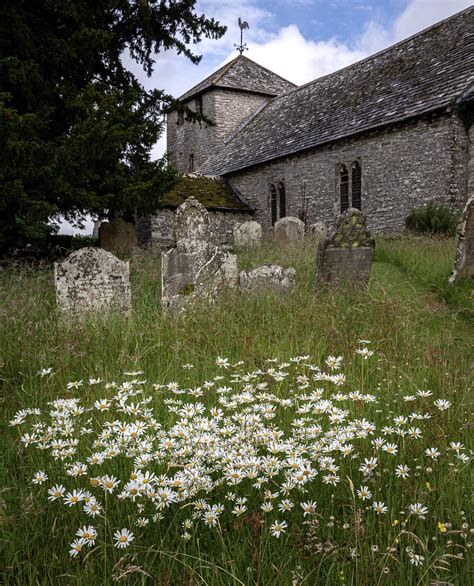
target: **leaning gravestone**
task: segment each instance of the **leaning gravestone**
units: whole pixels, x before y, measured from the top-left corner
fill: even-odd
[[[274,236],[276,241],[286,245],[299,245],[303,243],[304,239],[305,225],[303,221],[295,217],[288,216],[281,219],[274,224]]]
[[[334,284],[345,282],[357,286],[366,286],[369,280],[372,260],[375,244],[371,233],[367,230],[365,217],[359,210],[350,208],[339,217],[335,228],[329,236],[320,241],[317,252],[316,265],[315,285],[318,286],[325,283]]]
[[[449,279],[449,283],[453,283],[462,277],[474,277],[474,195],[467,202],[462,214],[457,230],[458,234],[458,242],[455,259],[454,269]]]
[[[117,217],[108,222],[102,222],[98,230],[99,234],[99,244],[101,248],[114,252],[127,254],[132,252],[137,246],[137,237],[135,225],[131,222],[126,222],[122,217]]]
[[[257,246],[260,244],[262,236],[262,225],[255,221],[248,221],[234,226],[233,233],[234,247],[238,249],[253,247]]]
[[[197,298],[215,299],[227,287],[235,287],[238,279],[237,264],[236,256],[230,254],[216,244],[211,232],[209,216],[206,209],[194,198],[190,197],[177,209],[175,227],[176,247],[162,254],[162,303],[164,308],[173,307],[181,308]]]
[[[249,294],[264,292],[272,292],[280,294],[289,292],[295,288],[295,276],[296,272],[293,267],[284,268],[277,265],[263,265],[252,270],[240,272],[240,288],[242,293]]]
[[[100,311],[116,309],[126,312],[131,309],[131,293],[129,275],[129,263],[121,261],[111,253],[99,248],[87,247],[73,253],[60,263],[55,263],[55,282],[58,307],[64,312],[72,315],[94,311]]]

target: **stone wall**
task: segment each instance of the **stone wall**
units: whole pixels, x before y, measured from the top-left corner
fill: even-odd
[[[269,185],[284,180],[286,188],[287,215],[304,218],[307,225],[320,221],[329,226],[339,212],[339,194],[337,190],[337,166],[344,162],[349,168],[352,162],[358,160],[362,168],[362,211],[367,219],[369,229],[376,232],[394,233],[404,229],[405,219],[411,209],[433,200],[452,202],[461,207],[466,198],[468,147],[469,142],[463,126],[456,117],[446,115],[404,123],[400,126],[338,142],[254,168],[231,174],[227,178],[245,202],[256,209],[255,218],[267,230],[271,228],[271,217],[269,195]]]
[[[214,122],[216,126],[207,126],[203,123],[187,121],[178,124],[178,115],[175,111],[167,116],[167,150],[170,156],[170,160],[176,164],[179,170],[186,173],[192,171],[189,166],[189,155],[194,154],[194,171],[198,171],[200,167],[210,155],[214,155],[224,143],[225,138],[239,127],[241,123],[247,119],[263,105],[268,98],[262,95],[248,92],[219,89],[215,89],[202,94],[202,113]],[[196,100],[192,99],[185,104],[192,110],[196,112]]]
[[[164,209],[152,216],[141,218],[137,221],[136,226],[139,244],[141,247],[159,251],[160,250],[170,248],[176,245],[174,234],[175,224],[175,210],[171,209]],[[243,213],[225,212],[208,210],[211,224],[211,229],[213,233],[217,244],[225,246],[230,246],[233,242],[233,231],[234,225],[242,223],[252,219],[252,214],[248,213]]]

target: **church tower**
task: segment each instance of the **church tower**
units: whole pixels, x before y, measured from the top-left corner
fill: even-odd
[[[184,173],[198,172],[208,157],[216,155],[228,139],[246,121],[271,99],[292,89],[296,86],[244,56],[240,55],[181,96],[178,100],[194,111],[201,113],[214,122],[213,126],[186,120],[184,116],[175,111],[170,113],[167,118],[167,151],[171,161]]]

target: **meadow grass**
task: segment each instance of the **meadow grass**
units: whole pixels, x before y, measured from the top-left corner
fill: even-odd
[[[113,576],[129,583],[172,584],[426,584],[435,579],[470,585],[469,558],[472,524],[467,516],[472,488],[468,465],[447,460],[448,441],[462,441],[468,450],[472,431],[468,412],[472,380],[472,299],[468,283],[446,287],[454,255],[454,240],[404,238],[378,241],[369,290],[312,290],[315,244],[284,251],[270,242],[255,250],[239,253],[239,267],[247,269],[267,262],[296,267],[298,283],[295,292],[283,298],[272,294],[246,298],[230,291],[213,306],[203,304],[182,315],[163,315],[160,308],[160,259],[151,253],[139,253],[131,259],[133,311],[130,317],[100,316],[77,323],[62,322],[56,311],[51,267],[8,267],[0,273],[2,329],[1,333],[2,437],[0,512],[0,567],[4,584],[75,584],[110,583]],[[303,524],[301,515],[287,514],[288,530],[276,540],[250,505],[256,504],[246,483],[234,487],[238,496],[249,496],[249,514],[222,522],[218,529],[197,530],[189,542],[181,540],[181,523],[190,515],[187,507],[166,508],[164,518],[128,549],[118,550],[112,546],[112,530],[128,527],[136,515],[131,504],[108,500],[107,524],[98,547],[75,559],[67,551],[77,529],[88,521],[75,510],[59,508],[46,500],[46,489],[30,483],[36,470],[47,470],[52,483],[59,465],[43,452],[21,444],[21,430],[8,424],[18,410],[29,407],[47,408],[47,402],[60,397],[81,396],[89,404],[108,395],[102,383],[67,392],[67,382],[94,378],[122,383],[126,371],[144,371],[155,416],[163,426],[171,426],[177,418],[168,410],[163,393],[152,393],[150,383],[162,385],[175,381],[184,388],[201,385],[223,371],[215,366],[218,355],[234,363],[244,360],[246,372],[268,368],[269,357],[283,363],[298,355],[309,355],[311,363],[323,367],[328,355],[343,356],[344,392],[360,389],[378,396],[377,408],[354,406],[356,416],[368,417],[382,428],[388,415],[409,414],[416,408],[402,398],[423,389],[451,402],[449,410],[433,412],[433,419],[424,424],[424,446],[439,446],[445,463],[429,472],[419,448],[401,445],[411,459],[412,476],[398,483],[384,478],[385,468],[377,482],[383,483],[389,512],[385,520],[373,519],[351,491],[351,477],[356,485],[358,465],[347,465],[337,487],[316,480],[304,498],[318,502],[318,515],[311,524]],[[428,504],[429,519],[405,526],[399,511],[415,500]],[[409,561],[404,548],[413,547],[426,558],[418,567]],[[365,362],[355,351],[363,338],[375,355]],[[127,465],[116,463],[104,472],[121,478],[127,473]],[[278,426],[291,436],[291,417],[277,415]],[[290,397],[295,388],[284,382],[278,385],[278,397]],[[216,405],[216,394],[209,390],[201,400],[207,408]],[[40,377],[38,370],[51,367],[53,375]],[[195,365],[191,370],[182,370],[186,362]],[[439,530],[438,522],[447,524],[446,532]]]

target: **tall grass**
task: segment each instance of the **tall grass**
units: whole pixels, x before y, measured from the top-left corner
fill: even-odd
[[[369,339],[378,359],[363,372],[365,389],[377,391],[388,409],[401,408],[403,395],[428,388],[454,404],[440,427],[436,422],[428,433],[435,443],[448,436],[469,443],[469,392],[471,388],[472,330],[468,320],[472,296],[453,294],[447,303],[442,291],[452,264],[453,242],[411,239],[380,242],[368,290],[313,290],[314,246],[283,251],[269,242],[257,250],[239,253],[239,267],[246,268],[272,262],[297,268],[297,290],[289,296],[264,295],[246,298],[231,290],[213,306],[203,304],[182,315],[161,314],[158,257],[140,253],[132,258],[133,313],[129,318],[100,316],[77,323],[62,322],[56,310],[51,267],[24,267],[4,269],[0,275],[2,306],[1,371],[2,396],[1,521],[0,561],[5,583],[22,584],[91,583],[109,581],[113,573],[132,583],[187,584],[366,584],[370,581],[398,584],[426,583],[435,577],[469,585],[467,565],[453,558],[446,572],[427,565],[419,568],[394,562],[389,576],[381,575],[381,554],[369,551],[355,564],[343,554],[344,532],[338,527],[312,528],[294,526],[285,541],[262,538],[252,517],[224,527],[220,533],[203,534],[188,547],[183,544],[175,527],[183,514],[171,515],[141,551],[139,545],[125,557],[108,545],[109,558],[89,556],[82,563],[68,557],[67,546],[80,522],[38,500],[30,481],[42,460],[20,445],[18,431],[7,424],[17,410],[31,405],[45,408],[48,401],[65,395],[67,382],[96,376],[106,381],[120,380],[124,371],[143,370],[146,380],[161,385],[173,380],[191,387],[214,377],[216,356],[226,356],[232,363],[243,359],[248,370],[262,367],[268,357],[284,361],[293,356],[308,353],[315,364],[322,363],[329,354],[342,355],[351,389],[361,385],[361,361],[354,353],[360,339]],[[462,531],[469,489],[468,469],[445,476],[434,472],[430,484],[439,506],[439,521],[451,521],[453,530]],[[398,526],[387,532],[367,526],[373,544],[385,549],[389,538],[411,541],[408,536],[397,537]],[[327,492],[327,501],[318,499],[326,523],[336,506]],[[159,398],[153,408],[165,423],[170,419]],[[88,401],[104,395],[92,386],[86,391]],[[51,377],[39,377],[38,370],[50,366],[55,374]],[[428,542],[442,537],[431,529],[422,538]],[[194,369],[183,372],[184,363],[193,363]],[[324,547],[325,540],[337,545],[336,549]],[[459,545],[466,556],[466,538]],[[394,492],[393,502],[404,495]],[[346,506],[352,506],[349,492]]]

